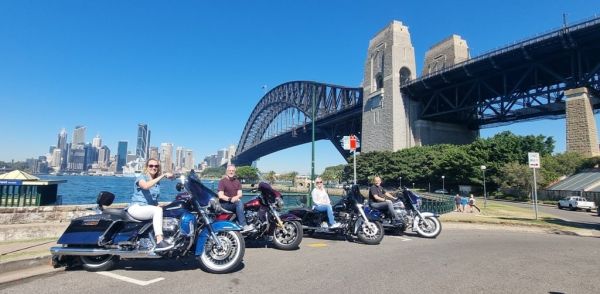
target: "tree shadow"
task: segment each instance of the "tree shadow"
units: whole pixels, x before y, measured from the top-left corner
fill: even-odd
[[[542,221],[551,224],[559,225],[569,227],[581,229],[600,230],[600,223],[583,222],[569,221],[557,218],[551,218],[545,217],[539,219]],[[519,221],[532,221],[532,218],[514,217],[499,217],[498,219],[504,220]]]

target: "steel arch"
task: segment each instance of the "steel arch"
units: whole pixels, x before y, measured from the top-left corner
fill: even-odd
[[[236,157],[256,147],[271,138],[288,133],[292,130],[292,134],[298,128],[310,128],[313,95],[315,99],[316,123],[323,121],[331,121],[336,115],[362,106],[362,88],[354,88],[309,81],[292,81],[277,86],[264,95],[254,108],[245,126],[236,151]],[[275,119],[283,116],[283,120],[288,119],[291,123],[273,134],[267,139],[265,134]],[[295,113],[296,117],[289,118],[285,111]],[[301,114],[305,121],[297,121]],[[297,142],[301,144],[305,142]]]

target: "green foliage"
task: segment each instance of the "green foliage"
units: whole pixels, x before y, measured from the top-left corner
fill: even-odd
[[[515,196],[521,200],[525,200],[529,198],[532,193],[533,179],[532,169],[528,167],[528,165],[511,162],[512,163],[507,163],[499,170],[498,174],[493,176],[492,178],[506,194]],[[543,175],[538,173],[537,177],[538,189],[539,189],[540,183],[545,181]]]
[[[345,165],[341,164],[341,165],[334,166],[325,168],[325,169],[321,175],[321,177],[324,181],[341,183],[340,182],[342,181],[344,173],[344,169]]]
[[[295,186],[296,180],[297,175],[298,177],[298,172],[294,171],[288,173],[282,174],[278,177],[280,178],[278,179],[287,180],[291,181],[293,186]]]
[[[575,173],[580,166],[584,165],[585,160],[582,155],[572,152],[566,152],[564,153],[558,154],[551,156],[543,156],[541,159],[541,172],[545,181],[538,181],[543,187],[551,184],[556,181],[561,177],[570,175]]]
[[[213,168],[206,168],[206,169],[202,171],[202,175],[200,176],[207,178],[221,178],[225,173],[226,167],[217,167]]]
[[[250,166],[240,166],[236,168],[236,176],[241,180],[247,182],[257,182],[259,178],[259,171],[257,168]]]
[[[598,156],[594,157],[593,157],[585,159],[582,164],[578,167],[577,172],[581,171],[585,169],[596,168],[600,167],[600,157]]]
[[[273,171],[269,171],[264,177],[266,181],[267,181],[271,184],[272,184],[277,180],[276,173]]]

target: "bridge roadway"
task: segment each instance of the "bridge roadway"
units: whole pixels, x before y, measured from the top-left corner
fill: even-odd
[[[243,268],[236,272],[222,275],[209,274],[197,269],[193,261],[186,265],[178,261],[122,261],[119,268],[107,273],[93,273],[77,270],[62,272],[56,275],[35,278],[0,288],[0,293],[157,293],[343,293],[600,293],[599,271],[600,265],[600,240],[596,238],[548,234],[539,232],[508,231],[490,227],[483,228],[464,224],[447,224],[438,239],[425,239],[409,234],[399,237],[386,236],[379,246],[371,246],[325,238],[304,238],[300,250],[288,252],[262,247],[258,243],[247,248]]]

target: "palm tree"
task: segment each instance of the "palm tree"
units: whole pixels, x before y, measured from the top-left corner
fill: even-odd
[[[277,174],[273,171],[269,171],[271,172],[268,172],[265,178],[270,184],[273,184],[277,178],[276,175]]]

